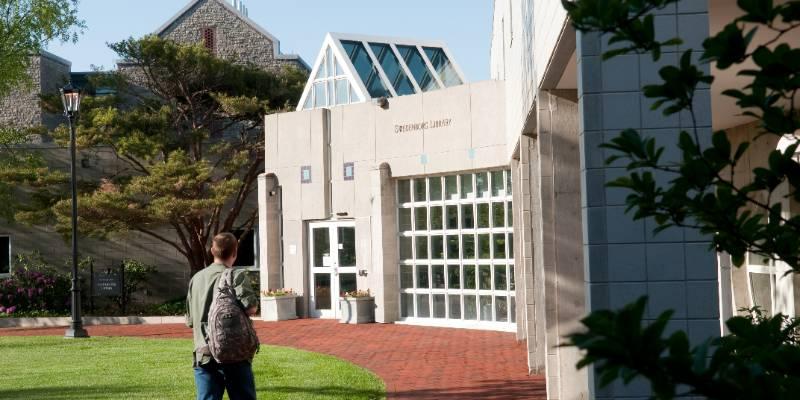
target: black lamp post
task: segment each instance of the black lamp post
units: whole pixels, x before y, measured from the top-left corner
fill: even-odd
[[[64,114],[67,118],[70,130],[70,153],[71,161],[70,165],[71,181],[72,211],[72,276],[71,299],[71,315],[72,319],[71,324],[67,329],[65,333],[65,338],[84,338],[89,337],[88,333],[83,327],[81,315],[81,308],[80,283],[78,277],[77,208],[76,167],[76,146],[75,123],[78,117],[81,95],[80,90],[72,86],[71,82],[60,90],[62,101],[64,108]]]

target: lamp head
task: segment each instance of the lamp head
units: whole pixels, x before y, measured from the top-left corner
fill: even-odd
[[[73,86],[70,81],[67,85],[60,89],[61,96],[64,109],[65,116],[74,116],[79,112],[81,97],[80,89]]]

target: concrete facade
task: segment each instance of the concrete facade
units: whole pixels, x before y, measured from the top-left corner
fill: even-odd
[[[369,289],[376,298],[376,321],[393,322],[399,319],[398,235],[396,182],[403,178],[508,168],[510,161],[505,154],[502,98],[505,85],[496,81],[488,81],[390,99],[385,110],[372,102],[272,115],[266,117],[266,167],[262,193],[268,193],[269,180],[277,181],[281,200],[280,226],[283,243],[278,256],[278,248],[261,245],[261,260],[282,259],[281,275],[271,271],[272,267],[262,263],[262,275],[283,276],[282,282],[267,282],[267,286],[294,288],[304,295],[297,314],[307,315],[309,308],[309,239],[308,224],[315,221],[346,220],[355,222],[355,248],[359,272],[357,289]],[[396,127],[410,123],[449,120],[447,125],[430,124],[427,128],[403,132]],[[270,197],[260,197],[261,215],[272,219]],[[352,165],[353,179],[345,179],[343,166]],[[310,168],[310,181],[302,183],[303,168]]]
[[[644,98],[640,88],[656,79],[657,64],[648,56],[622,56],[603,62],[599,55],[609,47],[602,38],[591,34],[579,34],[576,52],[580,87],[582,163],[581,174],[585,194],[582,206],[585,222],[584,243],[588,274],[586,278],[590,310],[617,309],[643,295],[649,296],[647,318],[654,318],[667,309],[676,310],[669,329],[685,330],[694,344],[721,333],[719,306],[717,256],[709,247],[710,239],[690,229],[672,228],[653,236],[653,221],[634,221],[625,211],[625,192],[604,187],[604,183],[626,173],[622,165],[604,165],[600,144],[624,128],[634,128],[651,135],[669,134],[692,127],[687,115],[662,116],[660,111],[649,111],[651,100]],[[670,50],[674,52],[689,48],[700,50],[700,44],[708,35],[708,10],[696,5],[690,8],[683,4],[679,7],[673,6],[659,12],[656,18],[665,36],[680,31],[686,44]],[[710,141],[711,125],[711,107],[709,89],[699,91],[695,106],[698,110],[700,136]],[[649,395],[649,386],[635,383],[629,386],[618,384],[595,392],[596,399]],[[669,176],[661,176],[657,178],[666,181]]]
[[[654,318],[665,309],[677,310],[670,329],[684,329],[695,343],[721,333],[720,310],[731,309],[722,295],[727,284],[719,280],[718,255],[709,249],[709,238],[687,229],[670,229],[654,237],[652,221],[635,221],[623,210],[626,193],[603,186],[626,171],[620,164],[605,165],[606,152],[598,146],[626,128],[635,128],[661,139],[691,125],[685,114],[664,118],[660,112],[649,112],[650,101],[641,94],[641,86],[654,82],[659,67],[646,56],[625,56],[602,62],[601,53],[609,48],[601,36],[577,34],[569,24],[559,0],[513,2],[494,1],[491,77],[506,81],[506,142],[513,153],[519,209],[517,264],[525,266],[519,270],[518,303],[526,308],[519,315],[517,335],[528,343],[529,371],[546,374],[548,399],[633,398],[650,396],[647,386],[638,381],[627,387],[618,383],[598,391],[590,370],[575,371],[574,366],[581,356],[574,349],[558,347],[565,335],[580,328],[579,319],[592,310],[616,309],[646,294],[650,299],[647,318]],[[656,13],[657,34],[670,38],[680,31],[687,44],[667,50],[662,58],[675,63],[679,50],[696,49],[709,34],[709,11],[705,2],[684,1]],[[697,103],[701,136],[710,140],[712,108],[709,88],[699,92]],[[658,141],[672,158],[677,153],[670,141]],[[742,283],[734,286],[737,299],[742,300]]]

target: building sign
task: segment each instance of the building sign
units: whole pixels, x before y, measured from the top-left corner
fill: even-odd
[[[120,296],[122,293],[123,280],[121,274],[115,271],[107,271],[94,274],[93,278],[93,294],[96,296]]]
[[[420,122],[411,123],[403,124],[394,124],[394,133],[404,133],[422,130],[441,128],[452,126],[453,118],[444,118],[442,119],[431,120]]]

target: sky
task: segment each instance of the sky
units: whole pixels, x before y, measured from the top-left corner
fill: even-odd
[[[297,53],[309,64],[313,63],[327,32],[353,33],[435,40],[446,42],[469,82],[489,79],[489,59],[493,0],[406,0],[398,1],[376,0],[244,0],[251,19],[280,40],[281,53]],[[76,44],[51,43],[47,50],[71,61],[73,71],[89,71],[91,65],[100,66],[107,70],[114,68],[114,62],[118,57],[105,45],[130,37],[139,37],[153,32],[187,4],[190,0],[79,0],[79,14],[87,26]]]

